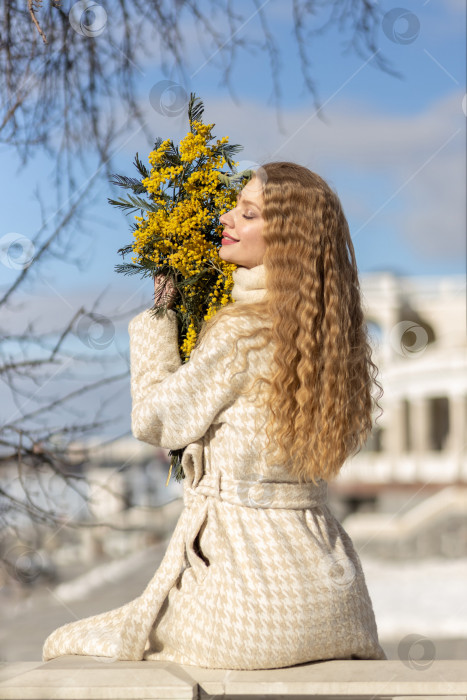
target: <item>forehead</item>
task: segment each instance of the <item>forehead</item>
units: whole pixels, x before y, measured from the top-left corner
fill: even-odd
[[[239,193],[237,197],[239,202],[245,203],[249,202],[258,205],[262,204],[263,199],[262,194],[263,187],[261,181],[255,178],[252,178]]]

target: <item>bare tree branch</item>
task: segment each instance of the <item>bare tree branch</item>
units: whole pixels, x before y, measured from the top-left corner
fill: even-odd
[[[30,242],[35,254],[23,266],[7,265],[16,271],[13,281],[2,287],[0,306],[6,314],[16,307],[23,291],[50,257],[79,266],[78,255],[73,259],[73,242],[86,234],[72,235],[97,182],[110,175],[114,156],[130,136],[142,130],[151,145],[153,141],[137,89],[144,59],[155,61],[155,51],[160,50],[159,86],[167,76],[178,76],[180,92],[188,97],[192,87],[190,83],[208,64],[214,66],[236,102],[232,71],[241,50],[250,55],[259,50],[268,57],[273,99],[279,122],[282,95],[280,75],[283,46],[274,28],[267,0],[252,0],[240,10],[233,0],[121,0],[107,5],[71,0],[67,11],[58,0],[0,0],[0,141],[25,162],[31,153],[44,153],[54,159],[56,210],[48,217],[41,200],[42,222]],[[98,298],[88,311],[82,303],[57,330],[52,319],[44,331],[32,323],[13,333],[6,322],[0,332],[0,373],[13,410],[0,428],[0,523],[12,542],[22,542],[18,519],[27,518],[36,525],[78,527],[78,523],[63,515],[55,504],[45,474],[61,480],[84,500],[88,497],[80,490],[87,450],[76,451],[75,442],[99,434],[103,443],[114,440],[102,432],[110,421],[110,410],[117,402],[105,390],[129,379],[127,357],[111,348],[115,324],[133,312],[98,315]],[[348,38],[347,49],[374,60],[374,65],[393,75],[398,75],[382,56],[375,39],[384,12],[378,3],[367,0],[284,0],[281,10],[289,12],[305,89],[312,97],[320,120],[324,118],[318,95],[317,83],[310,57],[316,37],[334,26]],[[205,61],[190,68],[184,52],[194,26]],[[111,329],[109,347],[92,345],[88,326],[100,322],[104,331]],[[93,396],[92,412],[79,403]],[[102,522],[88,521],[85,527],[101,527]],[[326,22],[316,29],[316,21],[330,14]],[[126,366],[122,371],[114,364],[123,360]],[[163,104],[152,106],[163,115]],[[0,545],[0,559],[6,554]]]
[[[92,147],[103,161],[108,157],[116,127],[112,114],[117,104],[128,117],[128,128],[144,125],[144,118],[136,100],[135,82],[141,73],[140,60],[150,47],[159,45],[166,75],[177,71],[188,95],[190,88],[185,71],[184,50],[187,30],[194,24],[200,31],[201,48],[209,48],[206,64],[228,55],[222,78],[231,90],[231,71],[239,48],[249,53],[259,46],[269,57],[274,101],[279,111],[281,100],[279,73],[281,47],[269,27],[267,2],[252,0],[249,11],[233,12],[231,0],[209,0],[207,8],[195,0],[174,3],[168,0],[121,0],[108,7],[108,17],[103,6],[93,3],[91,12],[86,2],[74,3],[68,15],[58,3],[48,0],[42,5],[28,0],[28,12],[24,11],[19,0],[3,0],[0,6],[0,70],[6,78],[0,89],[4,113],[0,128],[2,141],[15,146],[25,156],[32,145],[60,154],[67,171],[74,167],[70,155]],[[360,53],[375,54],[375,60],[381,69],[397,76],[376,46],[376,34],[384,12],[379,4],[365,0],[286,0],[283,5],[289,8],[305,87],[314,98],[316,109],[320,108],[315,79],[311,75],[310,54],[313,48],[312,37],[336,25],[344,35],[351,35],[348,46]],[[259,21],[263,42],[244,34],[252,21]],[[316,30],[312,26],[317,17],[325,16],[331,8],[329,19]],[[27,19],[33,21],[37,31],[30,32]],[[222,21],[213,22],[210,17],[214,12]],[[151,42],[147,28],[151,26]],[[62,138],[57,142],[57,132]]]

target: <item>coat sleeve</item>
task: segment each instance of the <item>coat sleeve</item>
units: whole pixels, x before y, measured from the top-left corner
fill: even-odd
[[[132,405],[131,423],[134,437],[147,443],[169,449],[181,448],[199,439],[205,434],[219,412],[235,399],[238,390],[245,382],[247,372],[240,372],[229,382],[228,377],[231,358],[226,363],[233,341],[232,332],[227,331],[229,324],[222,320],[203,341],[202,346],[193,351],[187,363],[182,364],[178,347],[178,332],[175,312],[169,309],[164,315],[155,318],[148,309],[132,319],[129,325]]]

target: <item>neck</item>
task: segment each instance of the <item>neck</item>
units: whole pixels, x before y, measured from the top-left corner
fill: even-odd
[[[233,273],[234,285],[231,294],[235,302],[239,303],[261,301],[266,293],[266,278],[264,264],[250,268],[239,266]]]

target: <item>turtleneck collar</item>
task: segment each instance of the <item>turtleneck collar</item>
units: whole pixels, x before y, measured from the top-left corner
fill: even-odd
[[[231,292],[232,297],[235,302],[254,302],[262,300],[266,292],[266,276],[264,264],[250,268],[238,266],[234,271],[233,274],[234,285]]]

